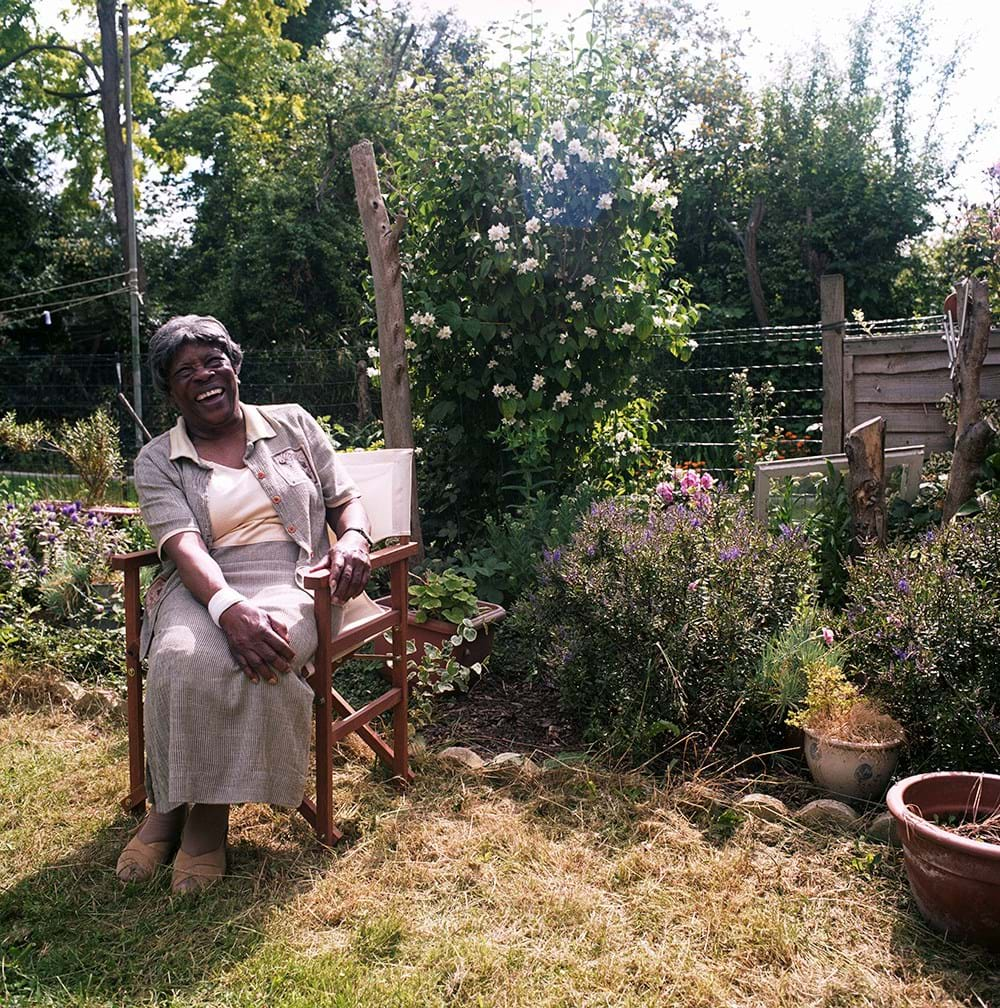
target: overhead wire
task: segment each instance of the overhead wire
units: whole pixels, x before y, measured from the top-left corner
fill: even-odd
[[[76,282],[28,291],[18,294],[0,298],[0,304],[29,297],[77,287],[89,285],[94,283],[126,277],[128,272],[123,272]]]
[[[103,292],[99,294],[73,298],[62,301],[43,303],[37,305],[0,309],[0,319],[8,321],[19,321],[34,314],[44,311],[52,313],[101,299],[129,293],[128,288],[123,287],[112,291]]]

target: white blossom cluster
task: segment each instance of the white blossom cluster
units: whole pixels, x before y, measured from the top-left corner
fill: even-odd
[[[414,313],[411,317],[411,323],[416,326],[423,327],[429,327],[434,325],[436,320],[434,315],[429,313]]]
[[[509,384],[505,385],[495,384],[492,389],[492,394],[497,398],[523,398],[522,394],[519,392],[514,384]]]

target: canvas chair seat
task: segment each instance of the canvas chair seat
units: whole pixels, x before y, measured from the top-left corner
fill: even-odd
[[[408,753],[408,694],[406,647],[408,632],[408,564],[419,548],[409,540],[413,477],[413,449],[385,449],[342,453],[339,458],[360,491],[371,525],[374,542],[395,539],[395,543],[371,552],[372,569],[389,568],[391,585],[388,605],[377,603],[365,593],[346,603],[342,625],[336,636],[332,635],[330,590],[326,576],[307,576],[304,587],[314,592],[318,645],[307,679],[315,694],[316,799],[305,799],[299,809],[321,841],[330,845],[343,837],[333,822],[332,793],[332,746],[348,735],[356,732],[392,773],[394,782],[404,786],[413,780]],[[142,684],[139,638],[141,620],[140,569],[160,563],[155,550],[112,556],[112,567],[124,573],[129,747],[129,792],[121,804],[132,814],[142,814],[146,803]],[[384,661],[390,672],[390,689],[357,710],[332,687],[335,667],[385,632],[391,634],[391,655]],[[370,726],[375,719],[391,712],[392,729],[389,743]]]

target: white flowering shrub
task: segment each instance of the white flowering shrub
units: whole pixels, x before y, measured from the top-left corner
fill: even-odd
[[[408,218],[404,263],[411,373],[430,451],[446,449],[476,476],[527,470],[562,477],[570,473],[601,419],[634,399],[636,371],[662,346],[683,355],[696,312],[687,300],[688,284],[674,271],[670,180],[654,176],[636,151],[628,120],[617,121],[610,97],[570,69],[549,65],[544,75],[535,70],[535,94],[508,66],[448,82],[441,93],[415,96],[405,134],[420,138],[420,145],[406,143],[392,173]]]

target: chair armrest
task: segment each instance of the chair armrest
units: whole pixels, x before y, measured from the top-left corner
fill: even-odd
[[[152,549],[123,554],[113,554],[110,559],[111,569],[123,571],[137,570],[143,567],[153,566],[161,562],[156,550]]]
[[[372,570],[392,565],[416,555],[419,550],[419,543],[411,542],[386,547],[371,554],[369,558]],[[327,575],[307,575],[303,582],[305,589],[315,589],[321,586],[326,579]]]

